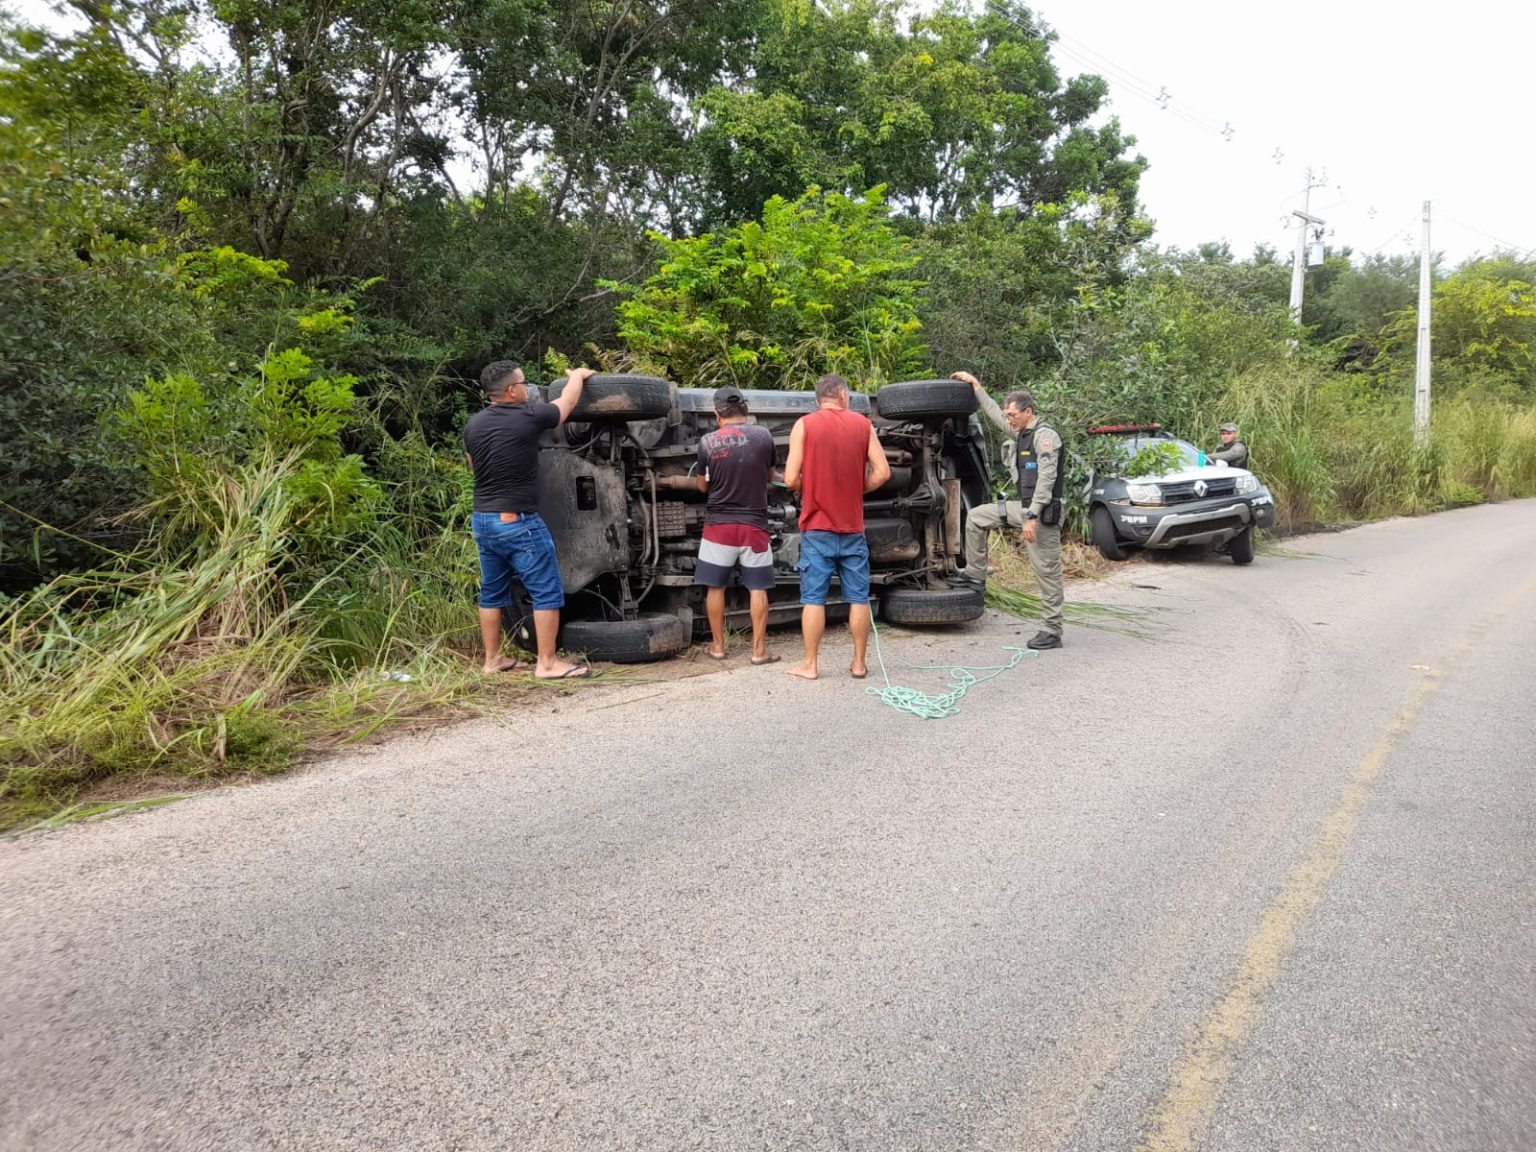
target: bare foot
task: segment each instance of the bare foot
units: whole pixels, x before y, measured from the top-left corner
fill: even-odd
[[[591,674],[591,668],[558,661],[552,661],[546,666],[540,665],[535,672],[535,678],[541,680],[556,680],[585,678]]]
[[[496,662],[484,664],[483,671],[487,674],[514,671],[520,667],[521,663],[516,657],[501,655]]]
[[[863,665],[855,665],[850,668],[850,674],[852,678],[861,680],[867,677],[867,666]]]
[[[802,662],[787,670],[785,674],[809,680],[815,680],[819,678],[817,664]]]
[[[727,654],[724,650],[718,651],[711,647],[706,649],[706,654],[711,658],[718,661],[722,661],[727,658]]]
[[[781,658],[779,655],[770,653],[765,650],[763,653],[755,653],[751,658],[750,663],[754,666],[760,666],[779,662]]]

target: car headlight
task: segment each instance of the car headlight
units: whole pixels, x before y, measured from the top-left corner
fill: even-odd
[[[1127,498],[1133,503],[1140,504],[1157,505],[1163,503],[1163,497],[1159,485],[1146,483],[1128,483],[1126,490]]]
[[[1248,494],[1258,491],[1259,485],[1256,477],[1251,474],[1246,474],[1237,476],[1235,491],[1239,494]]]

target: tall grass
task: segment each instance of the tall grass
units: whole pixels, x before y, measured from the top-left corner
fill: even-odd
[[[1508,400],[1471,392],[1440,399],[1435,405],[1428,444],[1415,444],[1411,393],[1402,380],[1382,391],[1365,390],[1356,382],[1301,364],[1251,373],[1233,381],[1221,403],[1223,418],[1239,419],[1252,454],[1251,465],[1275,495],[1280,522],[1291,528],[1326,521],[1351,521],[1421,513],[1483,501],[1536,495],[1536,409]]]
[[[460,533],[442,531],[425,547],[415,546],[391,523],[339,553],[330,570],[306,570],[295,555],[294,501],[285,482],[295,462],[267,457],[202,489],[204,532],[192,549],[173,555],[156,555],[153,545],[111,570],[64,577],[8,604],[0,614],[0,827],[37,818],[74,801],[82,789],[109,776],[143,774],[200,775],[281,770],[307,745],[366,732],[384,722],[470,693],[475,677],[456,645],[472,640],[473,618],[463,584],[473,576]],[[403,667],[413,672],[409,685],[379,678],[379,669]]]
[[[1333,479],[1326,456],[1327,449],[1314,424],[1317,378],[1310,368],[1273,365],[1237,377],[1218,406],[1222,419],[1237,420],[1252,454],[1251,466],[1260,473],[1276,500],[1277,513],[1283,524],[1301,524],[1321,520],[1334,503]]]
[[[1505,427],[1505,432],[1499,460],[1499,475],[1509,495],[1523,496],[1536,494],[1536,409],[1510,412]]]
[[[1506,402],[1468,396],[1441,408],[1436,414],[1435,435],[1444,452],[1446,477],[1456,485],[1477,490],[1484,498],[1492,499],[1536,493],[1536,410],[1516,408]]]

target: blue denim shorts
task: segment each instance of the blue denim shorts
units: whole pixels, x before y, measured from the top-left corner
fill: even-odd
[[[841,584],[841,599],[848,604],[869,603],[870,564],[867,538],[863,533],[842,534],[812,529],[801,534],[798,570],[801,578],[801,604],[816,606],[826,604],[832,576],[835,572]]]
[[[516,522],[502,523],[499,513],[472,513],[472,528],[479,552],[482,582],[479,604],[481,608],[504,608],[513,602],[511,583],[514,576],[520,580],[530,596],[534,610],[560,609],[564,604],[563,585],[553,540],[546,525],[537,513],[522,513]]]

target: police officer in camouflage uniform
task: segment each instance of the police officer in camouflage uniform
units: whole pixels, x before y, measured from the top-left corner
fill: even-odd
[[[974,586],[983,586],[987,569],[988,533],[1001,526],[1020,527],[1042,600],[1044,628],[1026,643],[1029,648],[1039,650],[1062,647],[1064,597],[1060,547],[1065,475],[1060,435],[1036,416],[1034,395],[1027,391],[1011,392],[1000,409],[970,372],[956,372],[951,378],[967,383],[976,394],[983,413],[1012,440],[1008,469],[1018,488],[1018,500],[1001,500],[969,509],[966,528],[966,580]]]
[[[1230,467],[1247,468],[1249,455],[1247,447],[1238,438],[1239,427],[1236,423],[1227,422],[1220,425],[1219,430],[1221,445],[1220,449],[1207,453],[1207,461],[1212,462],[1226,462]]]

